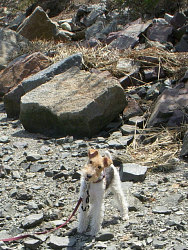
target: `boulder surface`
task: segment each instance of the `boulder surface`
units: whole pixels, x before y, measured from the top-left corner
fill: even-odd
[[[31,132],[38,132],[50,136],[57,136],[55,137],[71,135],[78,137],[82,137],[85,136],[90,137],[96,134],[110,122],[118,116],[120,112],[122,112],[125,106],[126,102],[125,94],[118,81],[113,78],[109,77],[103,73],[97,74],[84,71],[76,67],[74,67],[63,73],[58,75],[46,83],[24,95],[21,100],[20,119],[25,129]]]

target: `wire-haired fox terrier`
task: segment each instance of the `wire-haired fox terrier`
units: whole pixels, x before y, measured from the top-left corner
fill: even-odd
[[[111,155],[107,150],[103,158],[98,151],[94,149],[90,149],[88,153],[89,158],[88,162],[82,170],[81,179],[80,197],[82,198],[81,208],[79,208],[78,221],[78,232],[81,233],[85,232],[90,224],[91,229],[90,234],[94,236],[100,231],[104,215],[104,200],[105,192],[108,188],[113,192],[118,203],[121,215],[123,220],[128,220],[128,204],[121,187],[120,178],[117,170],[113,164]]]

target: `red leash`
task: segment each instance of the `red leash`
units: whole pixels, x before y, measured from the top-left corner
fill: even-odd
[[[38,232],[30,233],[22,235],[9,238],[5,239],[0,239],[0,241],[7,242],[14,241],[22,239],[29,237],[34,237],[35,235],[39,235],[44,234],[55,231],[59,229],[67,224],[68,224],[71,219],[75,214],[79,207],[82,201],[82,198],[80,197],[74,210],[70,216],[64,223],[57,227],[52,229],[41,232]]]

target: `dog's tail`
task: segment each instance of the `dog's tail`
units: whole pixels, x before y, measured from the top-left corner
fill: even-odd
[[[111,159],[112,161],[112,157],[110,152],[109,151],[105,151],[105,156]]]

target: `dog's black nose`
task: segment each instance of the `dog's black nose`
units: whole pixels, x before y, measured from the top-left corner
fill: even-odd
[[[87,174],[87,178],[90,179],[92,176],[93,175]]]

